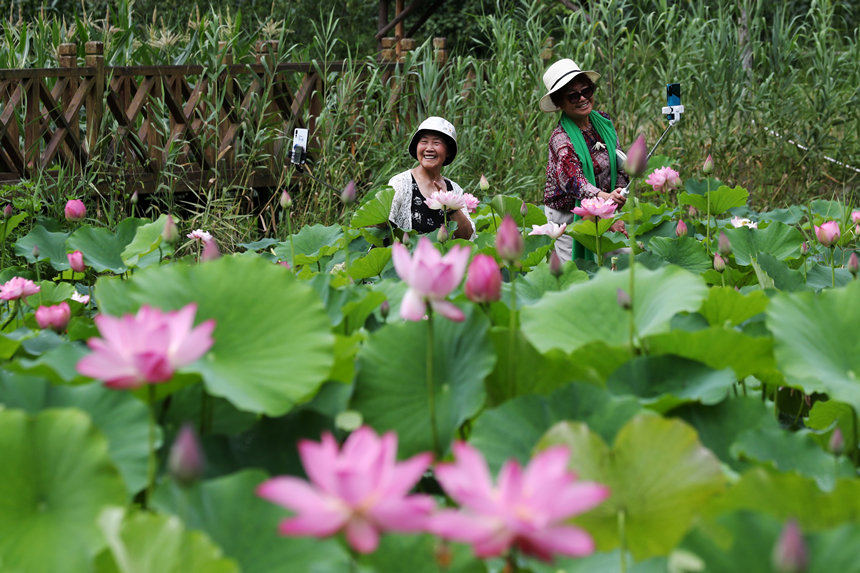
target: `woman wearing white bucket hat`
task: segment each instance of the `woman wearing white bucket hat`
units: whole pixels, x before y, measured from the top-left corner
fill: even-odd
[[[621,167],[623,155],[615,156],[620,150],[617,135],[609,115],[594,109],[593,97],[599,74],[590,70],[582,70],[572,59],[562,59],[552,64],[542,76],[547,92],[540,100],[539,106],[542,111],[549,113],[561,111],[559,122],[550,137],[544,197],[546,214],[549,220],[559,224],[570,223],[579,218],[571,212],[582,199],[597,197],[614,201],[619,207],[624,205],[626,198],[622,190],[628,182],[628,177]],[[562,235],[556,242],[556,251],[563,261],[573,258],[585,258],[587,250],[568,235]],[[626,233],[622,222],[618,221],[611,229]]]
[[[451,123],[440,117],[433,116],[427,118],[420,124],[410,140],[408,150],[411,156],[418,161],[418,165],[391,178],[388,183],[396,190],[389,216],[390,222],[402,230],[426,233],[439,229],[446,220],[457,222],[457,228],[453,233],[455,238],[470,239],[474,234],[475,228],[466,208],[448,210],[431,208],[427,202],[435,192],[452,193],[454,198],[462,197],[464,191],[458,184],[442,176],[442,167],[451,163],[458,153],[456,129]]]

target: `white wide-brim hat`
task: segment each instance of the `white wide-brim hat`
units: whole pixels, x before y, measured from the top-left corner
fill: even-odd
[[[560,109],[553,102],[551,98],[551,94],[561,89],[580,74],[585,74],[594,84],[600,77],[599,73],[589,70],[582,70],[573,60],[565,58],[553,63],[546,71],[543,76],[543,81],[548,92],[541,99],[539,105],[540,109],[545,112],[554,112]]]
[[[417,145],[422,132],[433,132],[441,135],[446,142],[447,151],[446,158],[443,165],[447,165],[451,163],[456,156],[458,151],[456,137],[457,139],[456,131],[453,125],[442,117],[432,116],[425,119],[417,128],[410,141],[408,149],[411,156],[417,160]]]

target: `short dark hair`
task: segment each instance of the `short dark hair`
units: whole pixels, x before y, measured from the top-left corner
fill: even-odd
[[[594,82],[585,74],[579,74],[561,88],[551,93],[550,97],[554,105],[558,108],[563,107],[565,96],[570,90],[570,85],[578,80],[585,80],[585,87],[594,87]]]

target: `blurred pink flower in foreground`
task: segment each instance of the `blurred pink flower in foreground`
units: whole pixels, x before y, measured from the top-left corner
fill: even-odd
[[[211,241],[213,237],[210,233],[200,229],[197,229],[187,234],[187,238],[202,241]]]
[[[392,249],[392,256],[396,272],[409,287],[402,301],[400,312],[402,318],[413,321],[421,321],[426,312],[427,303],[437,312],[454,321],[462,321],[465,317],[462,311],[454,304],[443,299],[460,284],[469,261],[470,248],[466,246],[454,246],[444,257],[426,237],[421,237],[412,257],[404,244],[396,243]]]
[[[176,437],[170,450],[167,463],[170,474],[182,485],[190,485],[203,475],[205,463],[202,447],[192,424],[185,423]]]
[[[681,180],[677,171],[668,167],[662,167],[654,170],[649,176],[646,181],[654,190],[660,192],[678,188],[681,184]]]
[[[532,230],[528,235],[547,235],[554,239],[556,239],[566,232],[567,222],[559,225],[551,221],[543,225],[532,225]]]
[[[586,218],[597,217],[602,219],[609,218],[613,216],[617,207],[616,203],[610,199],[604,199],[597,197],[592,198],[587,198],[582,200],[580,206],[573,209],[572,212]]]
[[[772,556],[772,563],[776,571],[783,573],[799,573],[807,570],[809,559],[806,544],[798,524],[794,519],[790,519],[784,527],[773,549]]]
[[[408,495],[432,460],[430,453],[419,454],[401,463],[396,463],[397,437],[392,431],[380,437],[369,427],[363,426],[351,434],[340,449],[330,433],[324,434],[320,443],[304,440],[298,443],[299,454],[310,482],[293,476],[279,476],[263,482],[255,492],[261,497],[298,513],[280,522],[279,531],[283,535],[326,537],[344,530],[349,544],[358,552],[371,553],[378,547],[380,534],[387,531],[410,532],[424,530],[428,515],[436,508],[432,498],[424,495]]]
[[[821,244],[826,247],[830,247],[838,241],[840,237],[840,231],[838,223],[835,221],[828,221],[819,226],[814,226],[814,229],[816,237]]]
[[[479,200],[473,195],[469,193],[463,193],[462,198],[465,206],[470,213],[475,212],[479,204]]]
[[[83,256],[82,251],[76,250],[71,253],[67,253],[67,258],[70,266],[73,271],[78,272],[84,272],[86,267],[83,260]]]
[[[86,294],[82,294],[74,290],[70,298],[75,301],[85,305],[90,301],[90,296]]]
[[[507,261],[514,261],[519,259],[524,250],[524,243],[523,238],[517,225],[513,218],[508,214],[506,214],[496,233],[495,244],[496,251],[499,257]]]
[[[757,229],[757,223],[750,220],[751,219],[732,216],[731,223],[734,228],[739,228],[743,226],[754,229]]]
[[[192,303],[179,310],[164,312],[160,309],[144,306],[134,315],[126,315],[119,318],[101,314],[93,318],[103,338],[90,338],[87,343],[93,352],[83,357],[77,364],[77,369],[81,374],[104,381],[106,386],[113,388],[135,388],[147,383],[158,383],[170,380],[176,370],[195,361],[206,353],[214,342],[211,336],[216,322],[210,319],[192,328],[197,306]]]
[[[484,254],[477,254],[469,266],[464,290],[467,297],[477,303],[497,301],[501,298],[502,277],[498,264],[492,256]]]
[[[81,221],[86,215],[86,209],[84,204],[81,200],[73,199],[67,202],[64,209],[65,218],[70,221]]]
[[[202,262],[214,260],[220,258],[221,254],[217,244],[214,239],[208,240],[203,240],[203,248],[200,257],[200,261]]]
[[[624,170],[631,176],[637,176],[642,174],[647,169],[648,151],[644,136],[640,134],[628,150],[624,162]]]
[[[576,481],[576,475],[566,469],[570,453],[565,446],[551,447],[536,455],[524,470],[514,459],[507,461],[499,472],[498,485],[494,487],[486,462],[478,451],[467,443],[457,442],[453,447],[456,463],[439,464],[436,469],[437,478],[448,495],[462,506],[463,510],[444,509],[431,518],[430,530],[442,537],[471,544],[477,557],[500,556],[514,545],[524,553],[550,562],[555,554],[583,556],[594,552],[594,542],[586,531],[566,523],[569,518],[595,507],[609,496],[609,488],[597,483]]]
[[[0,286],[0,299],[5,300],[15,300],[33,295],[39,292],[41,287],[30,280],[20,277],[14,277]]]
[[[460,194],[453,191],[435,191],[425,202],[430,209],[438,210],[443,209],[450,209],[457,210],[461,209],[465,206],[465,202]]]
[[[41,329],[52,329],[58,332],[64,331],[70,319],[71,312],[68,303],[64,301],[59,304],[52,306],[40,306],[35,312],[35,318],[37,323]]]

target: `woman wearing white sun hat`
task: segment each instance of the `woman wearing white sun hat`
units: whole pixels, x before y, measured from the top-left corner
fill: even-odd
[[[552,64],[542,76],[547,92],[541,99],[539,105],[541,111],[548,113],[559,112],[559,122],[550,137],[544,199],[547,218],[556,223],[570,223],[579,218],[570,211],[583,199],[597,197],[614,201],[619,207],[624,205],[626,198],[622,191],[629,179],[622,167],[623,153],[616,155],[621,150],[615,129],[608,114],[594,109],[595,83],[601,76],[592,70],[582,70],[572,59],[562,59]],[[564,261],[574,258],[585,258],[586,250],[568,235],[562,235],[556,242],[557,255]],[[611,229],[624,232],[623,222],[618,221]]]
[[[462,197],[463,191],[458,184],[442,176],[442,167],[451,163],[455,158],[458,152],[456,131],[453,125],[442,117],[432,116],[425,119],[418,127],[410,140],[408,150],[411,156],[419,162],[416,166],[392,177],[388,184],[395,189],[395,195],[390,209],[389,219],[392,224],[403,230],[425,233],[439,229],[444,224],[445,218],[458,224],[453,234],[455,238],[470,239],[474,234],[475,228],[466,208],[446,212],[436,209],[431,209],[426,202],[433,193],[448,191]]]

